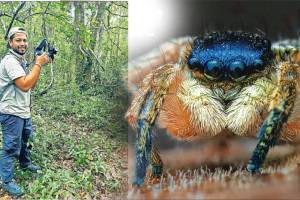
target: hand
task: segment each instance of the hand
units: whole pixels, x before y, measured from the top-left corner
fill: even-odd
[[[45,53],[41,54],[43,55],[37,56],[36,57],[35,64],[36,62],[36,64],[41,66],[49,63],[51,60],[47,54]]]

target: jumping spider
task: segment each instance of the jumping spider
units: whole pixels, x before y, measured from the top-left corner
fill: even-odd
[[[137,128],[136,147],[136,154],[135,185],[143,185],[147,168],[151,163],[153,176],[161,176],[163,169],[163,163],[156,148],[152,143],[152,130],[155,120],[173,136],[182,140],[216,136],[225,130],[235,135],[259,138],[257,145],[247,165],[247,170],[252,173],[259,172],[269,149],[279,141],[295,141],[300,135],[299,116],[292,112],[299,89],[300,58],[299,47],[299,42],[294,39],[273,44],[261,34],[238,31],[228,31],[224,32],[212,32],[202,37],[186,38],[168,44],[162,54],[158,54],[150,59],[158,61],[157,66],[152,68],[142,81],[138,90],[126,115],[129,122],[132,126]]]

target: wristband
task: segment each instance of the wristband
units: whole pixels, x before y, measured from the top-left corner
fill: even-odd
[[[41,65],[37,63],[34,64],[37,65],[41,68],[42,68],[42,65]]]

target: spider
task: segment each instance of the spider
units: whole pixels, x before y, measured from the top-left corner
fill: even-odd
[[[300,82],[300,65],[299,40],[287,40],[272,44],[263,34],[240,31],[209,32],[203,36],[182,38],[174,42],[163,45],[164,52],[153,54],[145,58],[149,68],[142,71],[145,75],[136,92],[130,107],[126,113],[126,117],[131,125],[137,129],[136,144],[136,160],[134,185],[141,186],[144,182],[148,166],[151,165],[152,176],[159,177],[163,171],[163,162],[156,147],[152,143],[152,130],[156,121],[170,134],[176,138],[184,140],[217,136],[225,130],[236,136],[257,137],[257,144],[247,165],[246,169],[252,173],[259,173],[263,164],[269,149],[280,141],[293,142],[300,136],[300,118],[293,110],[295,104]]]

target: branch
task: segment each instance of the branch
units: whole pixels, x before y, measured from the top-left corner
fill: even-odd
[[[104,21],[102,20],[104,19],[101,19],[102,25],[103,23],[104,28],[106,31],[109,30],[119,28],[119,29],[128,30],[128,28],[127,27],[123,27],[117,26],[113,27],[107,26],[109,27],[106,26]]]
[[[50,5],[50,1],[47,5],[45,10],[43,14],[47,13],[48,9]]]
[[[88,51],[87,53],[84,48],[83,48],[81,44],[80,43],[79,48],[80,50],[83,55],[88,55]]]
[[[126,6],[121,4],[115,3],[117,2],[113,2],[111,3],[117,6],[122,7],[126,9],[128,9],[128,6]],[[126,5],[128,5],[127,3]]]
[[[109,9],[106,9],[110,14],[121,17],[128,17],[128,15],[123,15],[116,13],[111,12]]]
[[[45,20],[46,22],[45,18],[45,14],[47,11],[49,7],[50,3],[50,1],[47,5],[45,10],[42,16],[42,33],[44,38],[47,38],[47,34]]]
[[[10,30],[13,24],[13,23],[17,16],[19,12],[24,6],[26,2],[24,1],[25,2],[20,2],[20,3],[16,10],[10,23],[5,35],[4,39],[7,40],[7,37]]]
[[[103,67],[97,57],[94,52],[91,48],[88,48],[88,49],[90,52],[94,57],[102,69],[104,71],[105,71],[104,67]]]
[[[123,53],[123,52],[119,45],[114,41],[110,38],[109,40],[110,40],[112,44],[114,44],[122,55],[126,55],[124,54]]]
[[[118,28],[119,29],[128,30],[128,28],[124,27],[116,26],[114,27],[109,27],[105,30],[115,29]]]
[[[3,20],[2,18],[1,21],[4,31],[5,29],[6,31],[6,26],[4,21]]]
[[[46,12],[36,12],[38,13],[34,13],[29,15],[24,18],[25,21],[26,19],[35,15],[50,15],[57,18],[66,18],[62,15],[58,15]]]
[[[0,13],[0,17],[4,16],[12,18],[13,16],[10,15],[5,13]],[[16,17],[15,20],[20,22],[24,24],[25,24],[25,21],[19,19],[19,17]]]
[[[104,72],[105,70],[103,66],[102,66],[100,61],[98,59],[94,52],[91,48],[90,49],[89,47],[87,52],[82,45],[79,45],[79,48],[83,55],[90,57],[91,57],[91,55],[93,56],[102,69]]]

